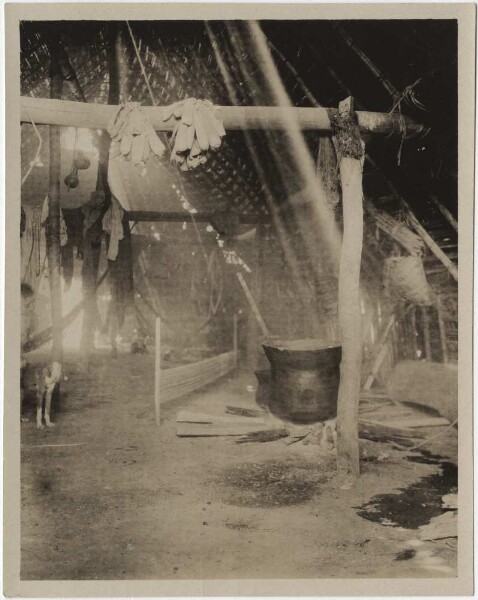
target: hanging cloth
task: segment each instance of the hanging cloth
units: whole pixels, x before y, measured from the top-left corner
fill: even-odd
[[[124,211],[120,203],[116,197],[112,194],[111,203],[103,218],[102,222],[103,230],[110,236],[107,256],[108,260],[115,261],[118,255],[119,241],[124,238],[123,221]]]

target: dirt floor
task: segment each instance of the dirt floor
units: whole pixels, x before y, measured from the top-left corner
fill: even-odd
[[[66,358],[67,381],[61,383],[61,402],[54,415],[55,429],[38,431],[30,408],[30,422],[22,424],[22,548],[21,579],[157,579],[435,577],[455,576],[456,538],[432,542],[418,540],[418,528],[443,512],[441,498],[455,485],[456,430],[426,448],[433,454],[411,453],[395,450],[387,443],[363,442],[362,476],[355,490],[338,490],[333,454],[319,455],[317,445],[287,444],[285,439],[266,443],[237,444],[235,438],[177,438],[175,418],[180,408],[254,407],[253,374],[243,372],[163,407],[161,428],[155,425],[153,399],[153,356],[121,355],[115,360],[106,353],[98,353],[88,377],[76,371],[73,355]]]

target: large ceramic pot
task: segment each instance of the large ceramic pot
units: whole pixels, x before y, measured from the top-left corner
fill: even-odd
[[[325,421],[336,416],[337,412],[337,400],[340,377],[341,345],[326,343],[317,340],[305,339],[303,340],[279,340],[263,345],[265,353],[271,365],[271,386],[269,402],[269,409],[272,414],[283,420],[298,424],[307,424]]]

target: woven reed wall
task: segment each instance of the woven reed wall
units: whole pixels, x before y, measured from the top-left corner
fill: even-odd
[[[192,364],[161,370],[160,389],[161,404],[181,397],[205,386],[211,383],[230,372],[235,368],[236,362],[236,351],[230,351],[214,357],[201,361]]]

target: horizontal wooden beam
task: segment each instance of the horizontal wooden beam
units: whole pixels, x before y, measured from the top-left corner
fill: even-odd
[[[258,107],[223,106],[218,108],[226,130],[285,130],[291,125],[296,125],[302,130],[313,130],[328,134],[332,133],[331,119],[336,115],[337,109],[320,108],[272,107],[266,106]],[[21,97],[21,109],[20,116],[21,122],[50,125],[95,129],[105,129],[117,107],[112,105],[75,102],[71,101],[26,97]],[[425,128],[406,117],[395,114],[358,111],[356,116],[362,133],[388,135],[396,133],[402,135],[404,126],[408,135],[417,135]],[[156,131],[172,131],[175,124],[174,118],[163,120],[163,107],[144,106],[144,109],[151,123]]]
[[[218,218],[218,213],[197,213],[193,214],[189,213],[164,211],[165,212],[149,211],[128,211],[126,215],[127,220],[141,222],[201,222],[214,223]],[[270,219],[268,215],[238,214],[238,220],[240,224],[248,224],[269,223]]]

